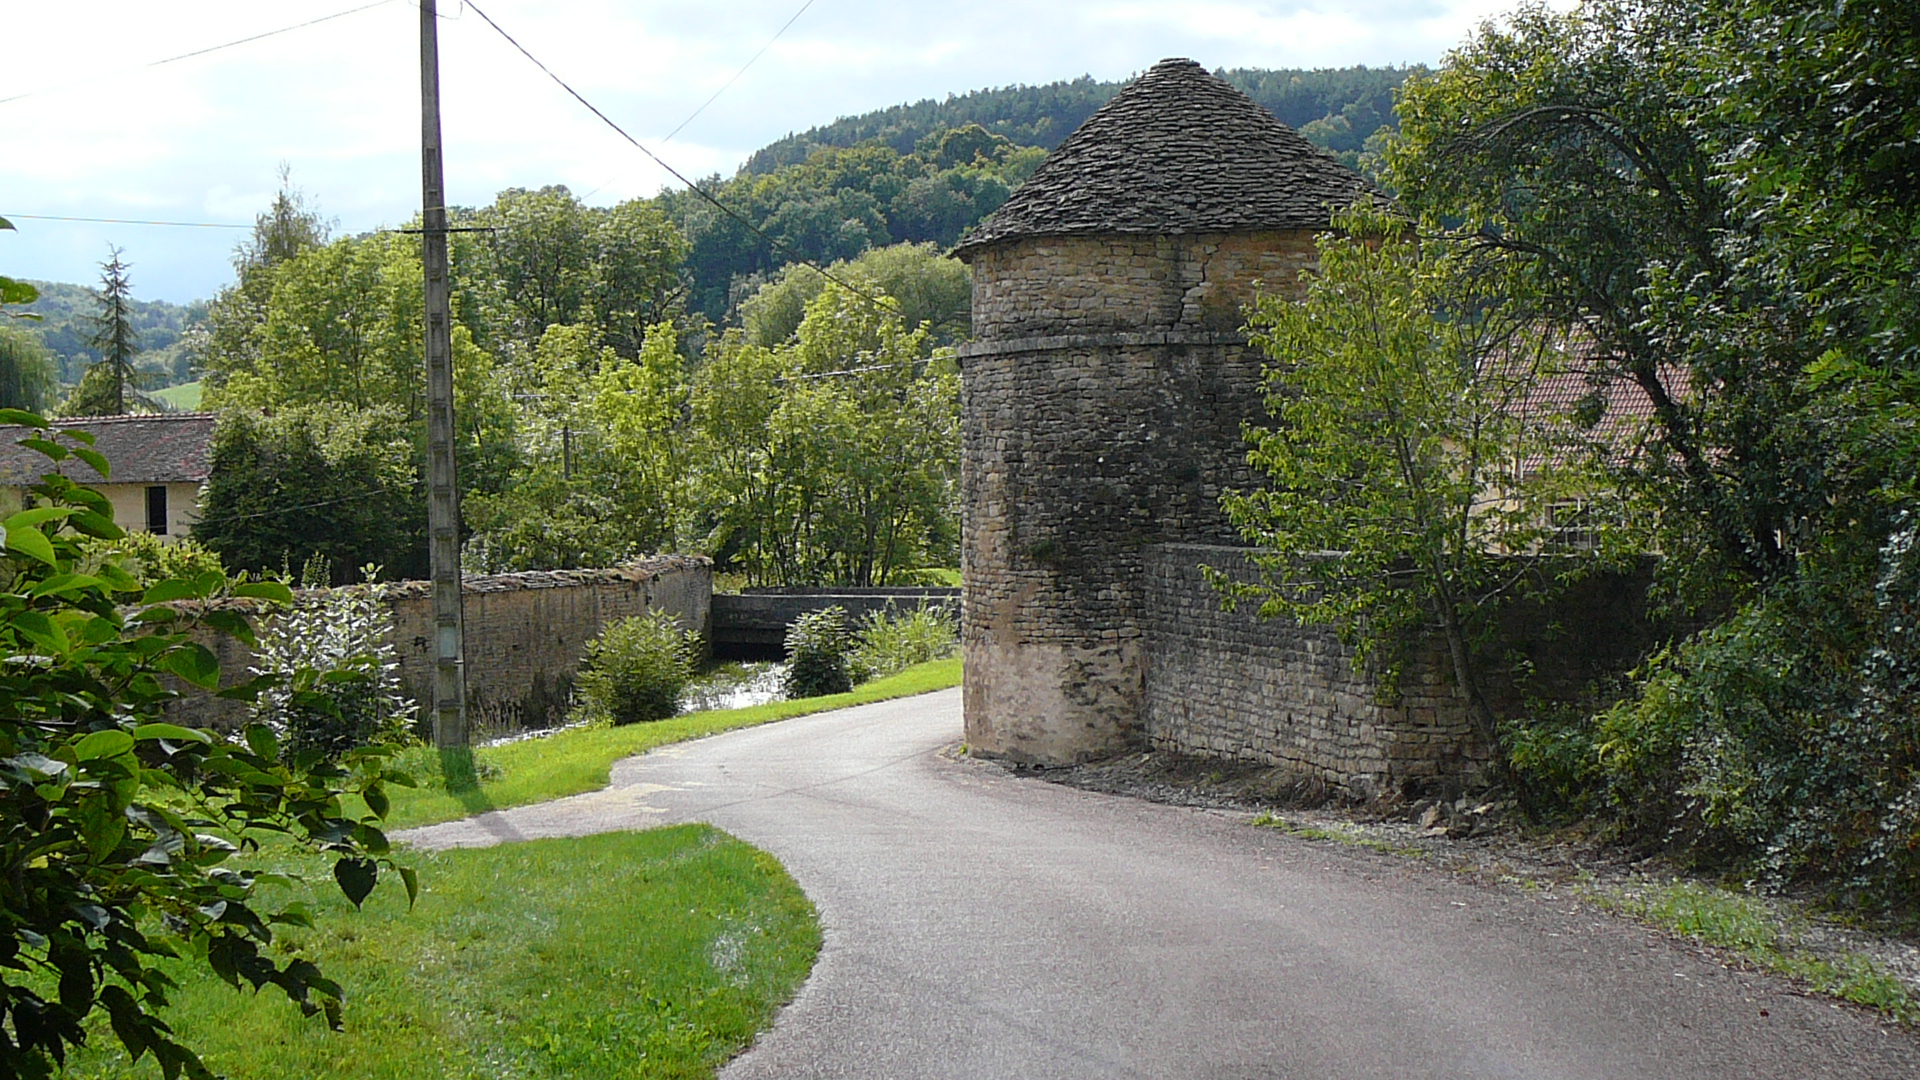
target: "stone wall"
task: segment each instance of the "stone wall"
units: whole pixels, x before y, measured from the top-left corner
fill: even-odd
[[[1234,543],[1238,538],[1218,505],[1222,491],[1254,484],[1242,436],[1242,422],[1264,418],[1261,383],[1264,360],[1236,330],[1257,279],[1289,292],[1312,255],[1311,235],[1304,232],[1219,235],[1041,237],[987,246],[973,252],[975,341],[961,348],[965,707],[969,745],[983,752],[1034,761],[1071,761],[1114,751],[1138,739],[1144,673],[1139,585],[1144,546],[1167,542]]]
[[[1118,234],[1047,237],[984,247],[970,254],[975,285],[972,313],[973,334],[980,339],[1182,328],[1235,331],[1245,322],[1241,308],[1253,295],[1256,281],[1273,291],[1293,292],[1301,272],[1315,264],[1315,248],[1311,231],[1160,235]]]
[[[850,628],[856,628],[865,617],[874,612],[899,613],[926,607],[936,608],[957,622],[960,604],[960,589],[939,587],[857,588],[772,587],[747,590],[738,594],[719,594],[712,597],[710,641],[716,656],[750,658],[781,655],[788,627],[801,615],[837,605],[845,611]]]
[[[1401,674],[1399,699],[1383,705],[1374,676],[1354,670],[1351,651],[1330,628],[1259,618],[1249,604],[1229,613],[1202,573],[1203,565],[1245,581],[1255,572],[1244,548],[1206,545],[1160,545],[1146,552],[1142,592],[1149,646],[1145,680],[1144,739],[1157,749],[1298,770],[1366,799],[1401,786],[1459,774],[1485,755],[1475,742],[1471,720],[1457,703],[1435,655],[1416,657]]]
[[[710,630],[711,562],[700,556],[655,556],[616,569],[519,573],[466,578],[463,591],[464,656],[471,726],[479,734],[553,726],[565,716],[574,673],[588,643],[609,622],[655,610],[669,611],[682,626],[706,636]],[[396,582],[387,594],[394,618],[393,641],[401,663],[401,681],[408,695],[425,706],[430,701],[433,675],[431,585],[426,582]],[[231,727],[245,718],[243,706],[200,695],[175,704],[175,713],[187,723]],[[227,683],[243,681],[253,656],[242,643],[223,638],[213,643]]]
[[[1244,547],[1161,544],[1145,551],[1142,587],[1147,663],[1144,684],[1143,739],[1158,749],[1294,769],[1366,799],[1393,791],[1414,791],[1460,778],[1488,756],[1456,694],[1440,643],[1426,642],[1409,650],[1394,698],[1383,697],[1376,673],[1354,671],[1351,652],[1330,628],[1260,618],[1249,604],[1228,612],[1200,569],[1204,565],[1243,581],[1258,573]],[[1591,578],[1548,604],[1517,602],[1505,612],[1481,670],[1490,704],[1504,717],[1553,701],[1582,707],[1599,701],[1598,691],[1627,671],[1660,641],[1687,628],[1650,619],[1644,603],[1651,566]]]

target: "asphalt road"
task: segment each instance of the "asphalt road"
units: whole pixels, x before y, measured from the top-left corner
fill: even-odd
[[[1230,815],[1162,806],[1021,779],[942,751],[961,737],[959,692],[949,691],[732,732],[618,763],[607,791],[412,832],[407,840],[429,846],[473,845],[700,819],[775,853],[818,906],[826,942],[810,981],[755,1047],[722,1071],[723,1078],[1156,1078],[1394,1078],[1614,1078],[1920,1079],[1920,1039],[1863,1012],[1800,996],[1773,978],[1730,970],[1647,931],[1557,900],[1473,884],[1418,864],[1254,828]]]

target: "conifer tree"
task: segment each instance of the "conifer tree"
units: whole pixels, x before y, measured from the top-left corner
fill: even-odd
[[[132,360],[139,350],[138,334],[132,324],[130,266],[122,260],[123,249],[110,246],[110,259],[102,264],[101,288],[95,292],[99,305],[98,312],[87,320],[92,330],[88,343],[100,352],[101,358],[94,367],[105,370],[104,378],[85,379],[69,398],[64,411],[70,415],[88,414],[117,415],[128,413],[128,396],[138,393],[132,389],[136,375]],[[82,394],[90,382],[101,389],[97,394]]]

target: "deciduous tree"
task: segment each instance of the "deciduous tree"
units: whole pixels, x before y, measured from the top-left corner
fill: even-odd
[[[1562,341],[1531,322],[1528,309],[1507,299],[1516,282],[1501,260],[1480,259],[1460,240],[1415,241],[1408,221],[1378,212],[1357,211],[1335,222],[1343,231],[1320,239],[1319,266],[1300,301],[1266,296],[1252,312],[1253,342],[1270,356],[1266,387],[1273,426],[1250,430],[1251,462],[1271,479],[1267,486],[1229,493],[1223,501],[1233,521],[1257,548],[1262,580],[1236,584],[1219,579],[1233,597],[1258,602],[1261,615],[1335,626],[1356,649],[1356,659],[1392,671],[1408,646],[1435,634],[1444,645],[1457,691],[1471,710],[1489,747],[1498,745],[1496,719],[1486,700],[1475,644],[1505,602],[1593,564],[1593,552],[1558,550],[1554,507],[1573,500],[1604,505],[1602,480],[1590,470],[1577,425],[1540,401],[1539,387],[1569,373]],[[1534,564],[1548,555],[1561,561],[1550,575]]]

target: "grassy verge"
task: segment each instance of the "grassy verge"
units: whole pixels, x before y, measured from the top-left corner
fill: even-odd
[[[1333,842],[1364,848],[1385,854],[1423,859],[1427,852],[1415,846],[1398,844],[1369,835],[1358,829],[1348,829],[1300,824],[1292,822],[1271,813],[1264,813],[1251,820],[1249,824],[1257,827],[1272,828],[1304,839]]]
[[[1847,948],[1791,902],[1770,900],[1692,880],[1662,882],[1641,878],[1601,882],[1585,871],[1573,880],[1540,875],[1502,865],[1497,878],[1491,878],[1488,867],[1466,859],[1450,867],[1529,892],[1555,888],[1569,890],[1586,903],[1641,923],[1733,954],[1755,967],[1799,982],[1813,992],[1861,1005],[1908,1024],[1920,1024],[1920,997],[1900,977],[1867,955]],[[1252,818],[1251,825],[1276,829],[1309,840],[1340,843],[1394,856],[1418,858],[1437,856],[1442,863],[1450,861],[1445,847],[1429,848],[1395,842],[1361,826],[1330,822],[1324,825],[1294,822],[1271,812]]]
[[[358,914],[344,903],[318,859],[292,863],[312,884],[316,929],[282,932],[277,941],[312,958],[347,990],[345,1032],[333,1033],[273,992],[237,991],[200,969],[182,968],[168,1021],[217,1073],[237,1080],[342,1077],[364,1080],[476,1080],[598,1077],[705,1078],[748,1043],[806,976],[821,941],[811,905],[772,857],[704,825],[438,853],[409,853],[424,886],[418,906],[410,912],[397,882],[383,883]],[[130,1064],[103,1026],[63,1074],[69,1080],[158,1077],[152,1059]]]
[[[1920,1022],[1920,1005],[1898,977],[1877,966],[1870,958],[1850,952],[1820,956],[1799,944],[1799,922],[1793,915],[1760,899],[1690,881],[1667,883],[1638,883],[1629,887],[1582,887],[1581,894],[1597,905],[1671,932],[1736,954],[1755,966],[1808,984],[1814,991],[1872,1008],[1907,1023]]]
[[[606,787],[612,762],[666,744],[800,715],[928,692],[959,684],[962,663],[956,658],[922,664],[860,686],[849,693],[769,704],[745,709],[695,713],[657,722],[616,727],[580,728],[477,752],[478,784],[425,783],[416,789],[393,789],[389,825],[394,829],[453,820],[490,810],[530,804]]]

